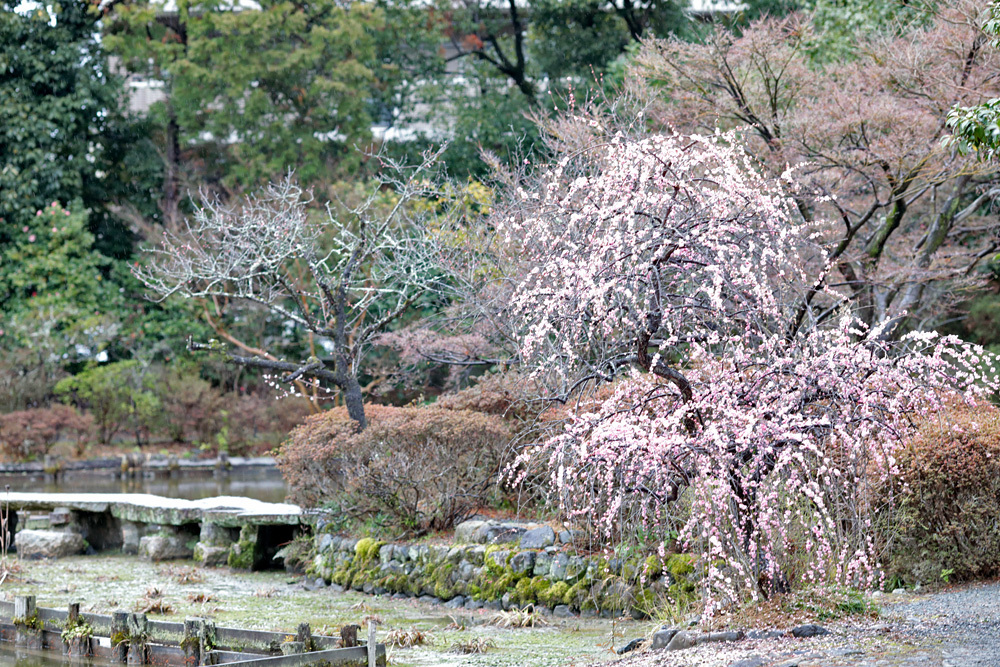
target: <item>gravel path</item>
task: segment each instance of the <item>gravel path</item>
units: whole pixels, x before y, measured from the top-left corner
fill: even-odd
[[[799,640],[790,636],[766,640],[747,639],[727,644],[705,644],[682,651],[651,651],[611,664],[620,667],[1000,667],[1000,581],[956,587],[935,593],[882,596],[880,618],[823,624],[831,634]]]

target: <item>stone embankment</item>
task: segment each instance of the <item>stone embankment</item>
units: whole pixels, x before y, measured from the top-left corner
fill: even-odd
[[[668,597],[676,600],[694,595],[695,573],[690,556],[674,554],[661,561],[658,557],[612,558],[579,555],[572,550],[573,534],[567,531],[558,533],[547,525],[486,521],[468,521],[457,527],[453,545],[385,543],[368,538],[358,539],[339,537],[325,532],[320,521],[315,539],[316,554],[309,571],[326,584],[374,594],[419,598],[457,609],[543,607],[562,617],[575,614],[611,616],[627,613],[636,618],[644,618]]]

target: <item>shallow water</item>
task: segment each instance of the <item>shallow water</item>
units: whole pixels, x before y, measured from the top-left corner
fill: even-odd
[[[67,493],[146,493],[174,498],[194,500],[210,497],[230,495],[247,497],[267,502],[284,502],[286,494],[286,485],[279,472],[273,467],[235,469],[226,478],[213,478],[211,471],[183,471],[181,478],[171,479],[164,477],[122,480],[110,472],[67,472],[55,482],[46,481],[44,475],[0,475],[0,489],[9,484],[11,491]]]
[[[29,651],[25,649],[15,649],[10,643],[0,642],[0,665],[7,667],[61,667],[66,665],[83,666],[89,667],[98,664],[98,661],[75,658],[71,662],[68,658],[64,658],[55,651]],[[101,665],[107,664],[106,660],[100,661]]]

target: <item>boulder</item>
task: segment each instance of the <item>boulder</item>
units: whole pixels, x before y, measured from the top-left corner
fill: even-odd
[[[535,549],[540,550],[553,545],[555,543],[556,535],[554,530],[548,526],[539,526],[525,532],[521,537],[520,546],[525,549]]]
[[[804,638],[828,634],[828,630],[821,626],[813,624],[806,624],[797,626],[791,630],[791,634],[795,637]]]
[[[665,628],[653,634],[651,649],[653,650],[657,650],[665,648],[679,631],[678,629]]]
[[[533,571],[535,559],[535,553],[531,551],[523,551],[514,555],[510,561],[510,566],[515,574],[527,574]]]
[[[450,609],[458,609],[463,607],[466,600],[464,596],[458,595],[445,603],[444,606]]]
[[[569,556],[563,553],[560,553],[553,556],[549,574],[550,579],[554,582],[562,581],[566,578],[567,572],[567,567],[569,563]]]
[[[553,610],[553,616],[557,618],[573,618],[576,616],[572,611],[569,606],[564,604],[560,604],[555,606]]]
[[[174,535],[151,535],[140,538],[138,552],[140,557],[153,561],[192,558],[193,550],[187,546],[183,539]]]
[[[198,542],[195,546],[193,553],[193,560],[201,563],[206,566],[215,567],[226,565],[229,553],[229,547],[217,546]]]
[[[456,525],[454,532],[454,543],[472,543],[476,542],[477,531],[488,523],[487,521],[479,520],[468,520]]]
[[[27,529],[17,533],[17,550],[19,557],[26,559],[43,559],[62,558],[82,553],[86,548],[86,543],[81,535],[74,533],[45,530],[35,530]]]
[[[682,650],[690,648],[696,645],[696,638],[687,632],[681,631],[675,634],[674,636],[666,646],[665,650],[669,651]]]

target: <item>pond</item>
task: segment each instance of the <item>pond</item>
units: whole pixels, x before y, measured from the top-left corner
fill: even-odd
[[[106,660],[99,661],[75,658],[71,661],[52,651],[33,651],[21,648],[15,649],[10,643],[0,642],[0,664],[9,667],[60,667],[69,665],[90,667],[97,664],[106,665]]]
[[[287,489],[279,471],[275,467],[234,468],[227,477],[213,477],[211,471],[183,471],[180,477],[171,479],[159,476],[152,478],[122,480],[110,472],[70,471],[59,477],[57,481],[47,481],[44,475],[34,474],[0,475],[0,489],[9,484],[11,491],[74,493],[144,493],[190,500],[220,496],[243,496],[266,502],[284,502]]]

